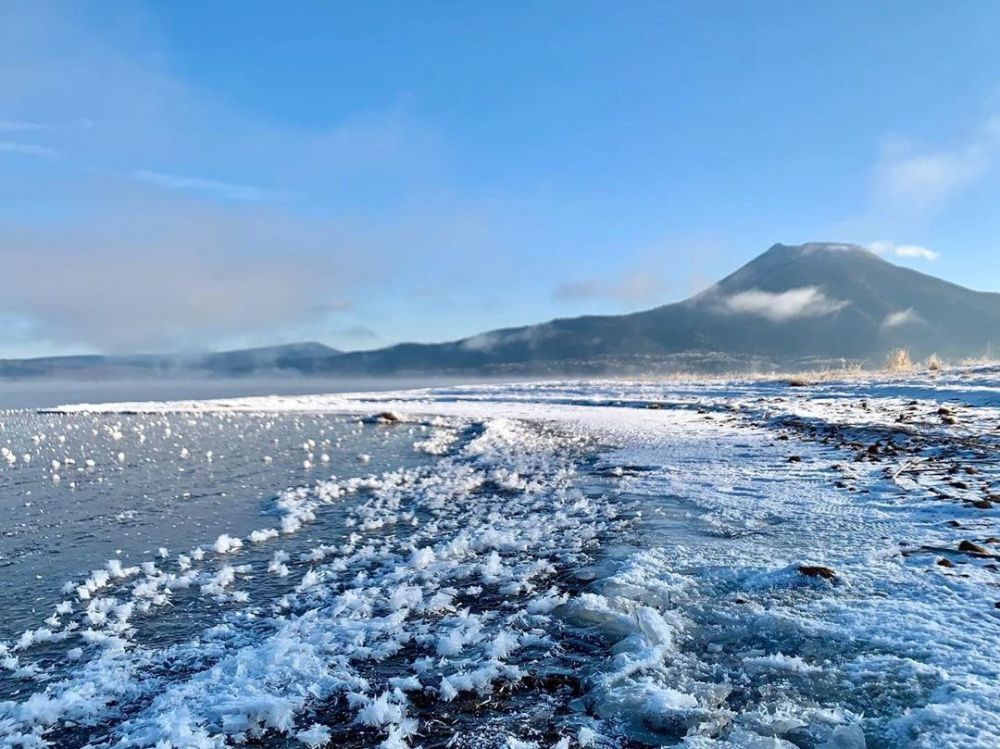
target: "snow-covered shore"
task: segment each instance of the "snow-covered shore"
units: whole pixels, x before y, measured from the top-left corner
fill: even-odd
[[[373,430],[422,424],[414,449],[435,457],[431,464],[359,478],[321,481],[275,493],[276,520],[241,539],[227,534],[183,553],[135,569],[109,563],[78,577],[46,621],[3,646],[6,678],[21,685],[0,707],[0,746],[221,747],[286,735],[306,746],[597,746],[682,744],[697,747],[1000,746],[1000,627],[996,490],[999,493],[1000,372],[980,369],[791,386],[776,381],[562,382],[358,394],[62,407],[67,419],[114,414],[139,421],[210,413],[221,419],[278,413],[371,417]],[[143,638],[150,624],[193,597],[218,607],[211,626],[167,642]],[[345,530],[292,556],[289,541],[332,512],[344,518]],[[267,563],[247,561],[255,550],[267,550]]]

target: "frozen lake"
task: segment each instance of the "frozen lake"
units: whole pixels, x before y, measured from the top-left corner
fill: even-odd
[[[0,746],[120,747],[326,746],[593,747],[993,747],[1000,744],[1000,627],[998,553],[1000,373],[987,369],[789,385],[779,381],[571,382],[455,387],[410,391],[78,406],[51,413],[12,410],[0,417],[3,605]]]

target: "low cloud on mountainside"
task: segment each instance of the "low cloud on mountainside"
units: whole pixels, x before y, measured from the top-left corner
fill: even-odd
[[[893,312],[886,316],[882,324],[883,328],[893,328],[905,325],[923,322],[923,318],[912,308]]]
[[[940,255],[935,251],[923,246],[910,244],[898,245],[893,242],[885,240],[870,243],[867,247],[873,253],[884,256],[893,256],[899,258],[913,258],[931,261],[939,259]]]
[[[848,305],[849,301],[830,299],[816,286],[791,289],[783,292],[770,292],[754,289],[738,293],[725,298],[721,305],[722,311],[732,314],[743,314],[756,315],[774,322],[784,322],[801,318],[820,317],[835,313]]]

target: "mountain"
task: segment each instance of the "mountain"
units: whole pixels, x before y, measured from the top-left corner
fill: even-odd
[[[149,355],[119,357],[85,356],[0,361],[0,377],[108,378],[112,377],[231,376],[278,373],[323,376],[473,375],[547,375],[636,374],[681,370],[711,372],[809,368],[836,365],[845,360],[879,365],[893,348],[906,347],[915,358],[937,353],[946,358],[979,356],[991,348],[1000,326],[1000,294],[974,291],[892,263],[858,246],[835,243],[812,243],[794,246],[778,244],[707,290],[687,300],[632,314],[578,317],[489,332],[461,340],[436,344],[401,344],[378,350],[342,353],[316,342],[182,357]]]
[[[299,373],[317,360],[328,360],[340,354],[337,350],[318,343],[307,342],[249,349],[199,354],[164,355],[158,354],[143,354],[116,356],[93,355],[65,356],[0,360],[0,378],[35,378],[98,379],[196,377],[200,376],[231,377],[270,373]]]
[[[811,243],[794,246],[778,244],[715,285],[691,299],[632,314],[558,319],[544,324],[499,330],[444,344],[404,344],[376,351],[347,353],[326,364],[339,373],[485,372],[495,374],[539,373],[574,374],[678,370],[719,371],[826,366],[845,359],[880,364],[891,349],[905,347],[920,358],[935,352],[947,357],[982,356],[1000,330],[1000,294],[977,292],[889,262],[858,246],[835,243]]]

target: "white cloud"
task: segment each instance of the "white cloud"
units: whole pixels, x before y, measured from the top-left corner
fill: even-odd
[[[281,200],[288,198],[287,194],[255,186],[239,184],[204,178],[169,174],[153,171],[140,170],[133,173],[135,179],[162,187],[207,194],[228,200],[252,202]]]
[[[782,292],[770,292],[754,289],[731,295],[723,300],[722,310],[729,313],[758,315],[774,322],[785,322],[795,319],[827,316],[847,307],[848,301],[831,299],[815,286],[792,289]]]
[[[0,141],[0,152],[4,152],[46,158],[55,160],[58,156],[58,152],[54,149],[33,144],[9,141]]]
[[[925,146],[906,138],[890,137],[883,141],[880,156],[874,171],[876,195],[884,202],[905,209],[925,209],[947,201],[987,174],[994,167],[1000,144],[1000,129],[997,125],[997,117],[992,117],[965,139],[947,146]]]
[[[903,258],[916,258],[930,261],[937,260],[940,256],[938,253],[928,248],[918,245],[898,245],[893,242],[886,240],[878,240],[867,245],[867,249],[876,254],[881,255],[888,255]]]
[[[923,322],[923,318],[912,308],[893,312],[887,315],[881,324],[885,328],[893,328],[916,323]]]

